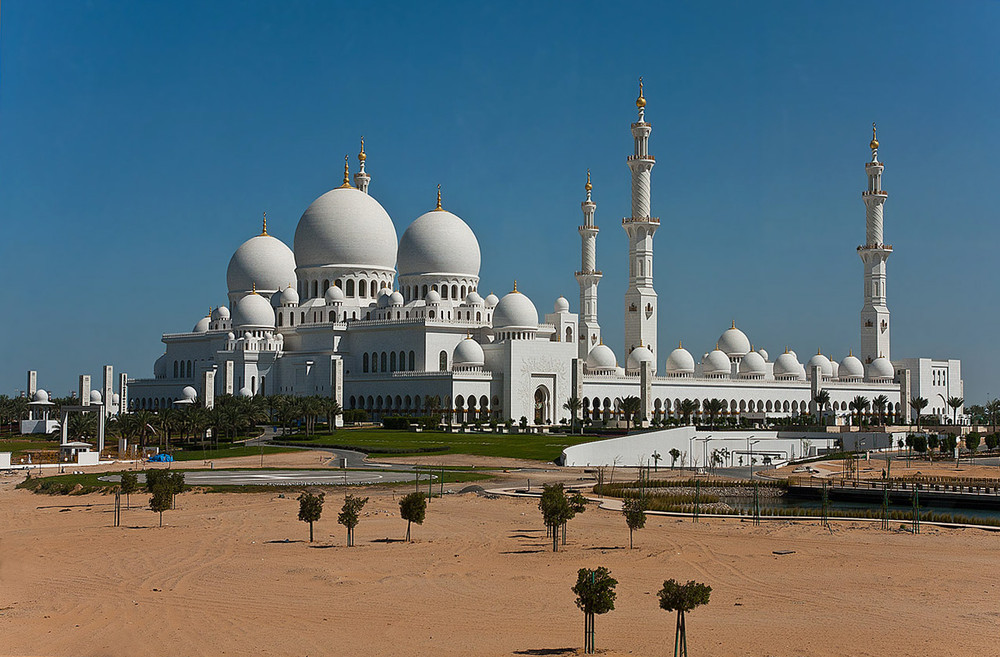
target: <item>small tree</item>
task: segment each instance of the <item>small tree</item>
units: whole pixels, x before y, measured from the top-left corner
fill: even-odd
[[[401,517],[407,521],[406,542],[411,541],[411,523],[422,524],[425,518],[426,513],[427,501],[424,493],[420,492],[413,492],[402,498],[399,503]]]
[[[646,520],[646,511],[648,507],[648,498],[644,495],[642,496],[630,497],[625,499],[623,505],[623,512],[629,531],[630,549],[633,549],[633,532],[644,527]]]
[[[543,516],[543,522],[551,533],[553,544],[553,552],[558,552],[558,544],[559,528],[575,514],[564,492],[563,484],[544,484],[542,494],[539,503],[539,508]]]
[[[966,446],[970,452],[970,460],[979,447],[981,438],[979,432],[970,432],[965,439]]]
[[[812,401],[816,404],[818,413],[819,424],[824,425],[824,412],[826,407],[830,402],[830,395],[828,390],[821,389],[813,397]]]
[[[676,461],[680,458],[681,452],[676,448],[672,448],[668,453],[671,458],[671,469],[675,469],[674,468]]]
[[[164,479],[167,483],[171,492],[171,508],[174,510],[176,501],[176,495],[186,491],[187,489],[183,472],[175,472],[171,473],[168,473]]]
[[[920,430],[920,417],[923,410],[929,403],[927,399],[919,396],[911,398],[910,402],[911,406],[916,412],[917,420],[916,424],[918,433]]]
[[[658,463],[662,458],[658,451],[654,451],[651,456],[651,457],[654,462],[654,472],[658,472]]]
[[[338,518],[338,522],[347,528],[348,536],[347,541],[349,547],[354,546],[354,529],[359,523],[360,517],[360,513],[367,502],[369,498],[367,497],[362,498],[347,494],[345,497],[345,501]]]
[[[129,497],[132,492],[137,492],[139,489],[137,473],[129,472],[122,472],[120,487],[122,493],[126,495],[127,508],[130,508],[130,501]]]
[[[173,493],[171,487],[165,481],[161,481],[153,488],[150,500],[150,509],[159,513],[159,526],[162,527],[162,513],[171,508],[171,505]]]
[[[953,424],[957,424],[957,417],[958,409],[962,407],[964,403],[964,398],[956,396],[950,396],[947,400],[948,407],[951,407],[953,414]]]
[[[578,579],[572,590],[577,596],[576,605],[585,613],[585,640],[584,653],[589,654],[595,653],[594,628],[594,619],[597,614],[603,614],[614,609],[617,581],[611,577],[608,569],[602,566],[594,570],[583,568],[578,571]]]
[[[679,584],[675,579],[664,581],[663,587],[658,593],[659,607],[667,611],[677,611],[677,616],[674,657],[687,657],[685,613],[709,602],[711,587],[694,581],[689,581],[683,585]]]
[[[926,435],[922,434],[916,434],[913,436],[912,445],[913,449],[919,454],[922,455],[927,452],[928,443]]]
[[[998,438],[997,434],[988,434],[984,439],[985,444],[988,450],[993,451],[998,445]]]
[[[564,409],[570,412],[571,416],[571,433],[575,432],[577,421],[577,417],[579,412],[582,407],[582,400],[575,396],[570,396],[563,405]],[[581,434],[582,432],[582,425],[581,427]]]
[[[314,523],[321,518],[325,494],[321,492],[315,495],[308,492],[302,492],[298,498],[300,504],[298,516],[298,520],[309,523],[309,541],[313,542],[314,538],[313,529]]]

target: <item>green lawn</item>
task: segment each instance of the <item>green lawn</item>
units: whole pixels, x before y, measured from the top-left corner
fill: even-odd
[[[26,450],[36,449],[49,450],[59,450],[59,441],[32,439],[26,437],[23,439],[0,439],[0,452],[13,452],[12,458],[16,458]]]
[[[426,453],[444,453],[519,458],[553,462],[559,456],[564,448],[573,445],[602,439],[605,437],[556,434],[516,434],[416,432],[377,429],[342,429],[330,434],[314,435],[307,440],[302,436],[277,437],[276,441],[287,441],[296,444],[330,446],[361,451],[374,456],[407,455]]]
[[[237,446],[233,447],[223,447],[216,449],[203,450],[197,449],[179,450],[170,453],[176,461],[185,461],[208,460],[246,456],[259,456],[261,452],[261,446]],[[265,455],[298,451],[293,448],[270,446],[265,446],[262,451]]]

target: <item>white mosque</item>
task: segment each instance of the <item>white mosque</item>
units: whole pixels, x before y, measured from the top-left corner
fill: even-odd
[[[659,349],[653,239],[661,220],[650,215],[650,173],[655,161],[648,148],[652,125],[645,120],[645,101],[640,80],[637,120],[630,125],[634,148],[626,160],[632,176],[631,215],[621,221],[629,239],[629,279],[625,297],[625,342],[620,356],[601,340],[598,310],[597,226],[589,172],[583,209],[581,269],[575,275],[581,289],[578,312],[561,296],[541,321],[534,303],[516,287],[502,298],[479,294],[480,248],[474,231],[459,217],[443,208],[439,187],[437,207],[415,219],[398,239],[393,220],[370,193],[363,140],[353,186],[346,161],[343,184],[319,197],[304,211],[295,231],[294,250],[267,233],[266,215],[261,233],[241,244],[232,257],[227,272],[229,308],[220,305],[187,332],[163,334],[166,351],[154,364],[154,378],[129,380],[122,392],[122,407],[156,409],[197,399],[210,406],[217,394],[332,396],[346,409],[364,409],[373,415],[421,413],[434,397],[460,421],[487,416],[545,426],[570,417],[562,404],[573,395],[583,401],[583,413],[595,420],[612,418],[624,397],[640,397],[644,418],[678,416],[681,400],[723,399],[730,414],[751,419],[792,416],[815,408],[812,400],[821,388],[830,394],[826,412],[845,415],[854,396],[887,396],[892,410],[911,418],[910,399],[920,395],[930,402],[924,413],[952,417],[946,399],[963,395],[960,361],[923,358],[891,359],[886,262],[893,249],[883,241],[883,169],[874,132],[863,200],[867,211],[867,236],[858,252],[865,267],[860,349],[837,360],[817,352],[804,363],[788,348],[773,358],[733,324],[698,358],[680,345],[669,351]]]

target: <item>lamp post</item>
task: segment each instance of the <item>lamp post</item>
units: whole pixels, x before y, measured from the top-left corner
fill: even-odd
[[[753,474],[753,445],[758,444],[762,440],[750,440],[754,436],[750,436],[748,439],[749,461],[750,469],[750,480],[752,480]]]

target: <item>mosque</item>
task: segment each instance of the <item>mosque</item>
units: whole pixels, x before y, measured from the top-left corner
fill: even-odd
[[[343,184],[317,198],[300,217],[292,249],[267,233],[266,214],[261,233],[237,247],[227,270],[229,307],[219,305],[187,332],[163,334],[166,351],[155,363],[153,379],[130,379],[121,392],[124,409],[156,409],[197,400],[211,407],[217,394],[332,396],[346,409],[366,409],[374,418],[390,414],[419,414],[435,403],[455,410],[457,422],[489,417],[544,426],[570,418],[563,402],[575,395],[587,417],[598,421],[615,418],[624,397],[640,397],[643,418],[677,417],[681,400],[723,399],[727,413],[755,420],[814,411],[817,392],[827,390],[830,401],[824,412],[844,417],[854,396],[886,396],[889,410],[911,419],[910,398],[921,396],[930,402],[924,413],[950,419],[949,396],[963,396],[960,360],[891,357],[886,263],[893,250],[883,239],[883,169],[874,128],[862,199],[866,208],[866,241],[857,249],[863,264],[864,299],[860,315],[860,348],[836,360],[818,352],[805,362],[788,348],[773,358],[732,323],[698,359],[683,346],[660,350],[652,245],[661,221],[650,214],[650,173],[656,161],[648,149],[652,126],[645,118],[646,104],[640,80],[636,122],[631,123],[633,150],[626,160],[631,173],[631,215],[621,221],[628,238],[629,279],[624,298],[624,343],[620,356],[602,341],[598,313],[597,225],[589,171],[582,209],[578,312],[561,296],[541,319],[533,301],[515,287],[503,297],[480,294],[480,249],[475,233],[463,220],[443,207],[439,186],[437,207],[413,220],[399,239],[392,219],[370,193],[363,139],[352,184],[346,157]]]

